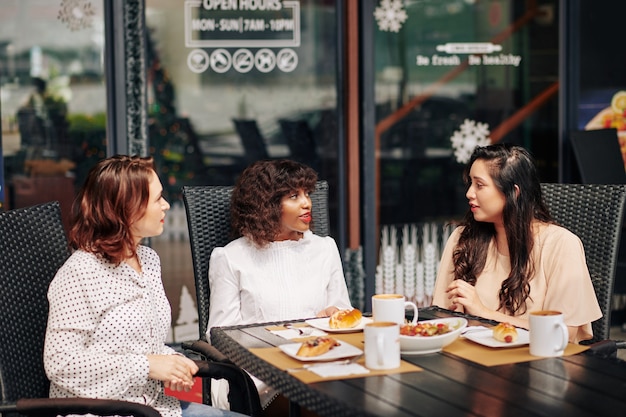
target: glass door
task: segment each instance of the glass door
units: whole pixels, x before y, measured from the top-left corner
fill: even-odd
[[[106,96],[104,66],[104,22],[102,1],[81,1],[3,0],[0,4],[0,108],[2,128],[0,178],[4,177],[3,199],[5,209],[19,208],[52,200],[60,200],[63,219],[66,226],[75,191],[82,183],[87,172],[96,161],[106,156]]]
[[[366,253],[366,259],[378,258],[375,292],[404,292],[423,306],[429,304],[441,248],[452,228],[451,223],[462,216],[468,208],[461,176],[463,168],[475,146],[501,142],[518,144],[530,150],[537,158],[542,181],[549,182],[558,180],[559,7],[558,2],[499,0],[490,1],[456,0],[390,1],[368,1],[370,8],[363,18],[372,25],[374,120],[373,136],[364,139],[375,149],[372,155],[375,175],[372,200],[376,206],[376,230],[380,245]]]
[[[337,66],[337,2],[328,0],[200,1],[145,0],[145,16],[146,32],[149,153],[155,157],[167,197],[172,205],[164,234],[152,242],[162,260],[165,289],[172,306],[173,340],[182,340],[197,337],[195,293],[189,245],[186,239],[186,220],[181,198],[181,187],[185,185],[232,185],[245,167],[258,159],[289,158],[311,165],[329,185],[331,233],[336,239],[343,226],[339,224],[340,150]]]

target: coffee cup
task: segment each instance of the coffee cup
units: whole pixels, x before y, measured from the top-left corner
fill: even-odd
[[[399,324],[395,322],[372,322],[365,325],[364,330],[364,342],[365,366],[370,369],[379,370],[399,368],[400,362]]]
[[[374,321],[387,321],[397,323],[401,325],[405,323],[406,308],[409,307],[413,310],[413,315],[412,324],[417,323],[418,315],[418,308],[414,302],[406,301],[404,295],[398,294],[377,294],[372,297],[372,315]]]
[[[548,310],[530,312],[529,317],[529,337],[530,343],[529,350],[531,355],[545,357],[553,357],[562,355],[567,345],[569,337],[568,329],[564,322],[563,314],[561,312]]]

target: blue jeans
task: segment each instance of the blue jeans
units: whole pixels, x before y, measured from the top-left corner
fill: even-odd
[[[220,409],[209,406],[204,404],[184,401],[180,401],[182,412],[182,417],[233,417],[242,416],[244,415],[234,412]]]

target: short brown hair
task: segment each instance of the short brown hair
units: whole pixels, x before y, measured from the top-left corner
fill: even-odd
[[[149,199],[149,184],[154,167],[153,157],[116,155],[98,162],[90,171],[83,186],[74,201],[70,226],[69,237],[70,246],[75,249],[82,249],[99,255],[117,265],[128,257],[136,254],[135,242],[130,228],[133,223],[144,215]]]
[[[283,197],[294,191],[301,189],[311,194],[315,189],[318,174],[311,168],[303,164],[290,160],[283,159],[281,160],[266,160],[258,161],[246,168],[238,179],[231,198],[231,221],[233,231],[236,237],[245,236],[249,238],[258,245],[262,246],[273,241],[280,230],[282,209],[281,201]]]

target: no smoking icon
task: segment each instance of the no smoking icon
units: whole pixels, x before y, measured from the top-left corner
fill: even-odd
[[[290,72],[294,70],[297,66],[298,62],[298,57],[295,51],[289,48],[285,48],[278,52],[276,59],[276,64],[281,71],[286,72]]]
[[[255,61],[252,52],[247,49],[238,49],[233,55],[233,66],[238,72],[242,73],[246,73],[250,71],[254,66]]]

